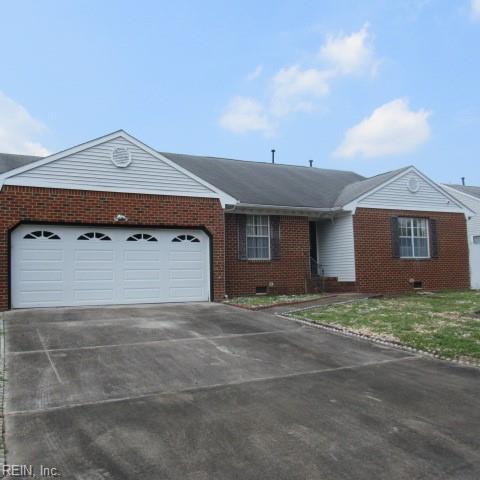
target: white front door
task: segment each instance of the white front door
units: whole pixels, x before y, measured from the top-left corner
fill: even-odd
[[[79,227],[44,225],[21,225],[11,235],[11,296],[13,308],[31,307],[170,302],[208,301],[210,295],[209,238],[202,230],[177,230],[88,227]]]
[[[480,235],[475,235],[471,238],[470,251],[470,259],[471,281],[471,287],[475,289],[480,289]]]

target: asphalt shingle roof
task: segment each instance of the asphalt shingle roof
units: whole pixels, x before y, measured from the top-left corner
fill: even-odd
[[[41,159],[43,157],[36,156],[0,153],[0,174],[4,173],[6,172],[23,166],[34,161]]]
[[[313,167],[228,159],[223,158],[160,152],[162,155],[245,204],[316,208],[329,208],[340,207],[346,204],[407,169],[408,167],[367,178],[353,172]],[[10,154],[0,153],[0,174],[17,168],[43,158],[38,156]],[[480,197],[480,187],[464,187],[469,193]],[[461,187],[452,185],[453,188]]]
[[[346,185],[342,191],[336,199],[335,206],[343,206],[380,185],[411,167],[405,167],[397,170],[387,172]]]
[[[353,172],[306,167],[292,165],[276,164],[211,157],[166,153],[161,154],[245,204],[322,208],[330,208],[334,207],[338,195],[347,185],[365,178]]]
[[[449,184],[451,185],[446,185],[457,190],[460,192],[464,193],[480,198],[480,187],[476,186],[468,186],[453,184]]]

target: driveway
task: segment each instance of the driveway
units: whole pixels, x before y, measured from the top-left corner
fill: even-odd
[[[480,370],[453,366],[362,341],[334,335],[262,312],[251,312],[217,304],[176,305],[14,311],[5,314],[7,357],[6,438],[8,464],[33,464],[37,472],[41,465],[57,467],[64,478],[88,480],[107,479],[249,480],[336,479],[478,479],[480,475]]]

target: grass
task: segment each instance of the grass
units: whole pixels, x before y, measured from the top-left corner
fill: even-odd
[[[227,304],[238,305],[245,307],[254,309],[255,308],[274,306],[279,304],[294,303],[318,299],[322,298],[323,294],[303,294],[299,295],[261,295],[251,296],[235,297],[226,301]]]
[[[438,354],[445,358],[480,361],[480,314],[475,313],[480,311],[480,292],[470,291],[444,292],[427,295],[412,294],[389,298],[371,299],[354,303],[324,307],[296,313],[296,316],[315,322],[348,329],[348,330],[396,342],[428,352]]]

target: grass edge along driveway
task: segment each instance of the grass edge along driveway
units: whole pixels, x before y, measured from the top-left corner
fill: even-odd
[[[347,330],[383,340],[395,342],[449,359],[465,360],[480,363],[480,291],[448,291],[421,295],[417,294],[410,294],[387,298],[374,298],[351,303],[339,304],[295,312],[294,317]]]

